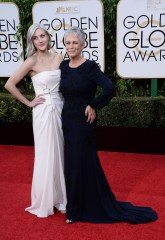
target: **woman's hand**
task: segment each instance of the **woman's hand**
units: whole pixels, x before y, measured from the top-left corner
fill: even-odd
[[[45,98],[43,97],[44,95],[45,94],[41,94],[37,96],[30,102],[29,107],[33,108],[34,107],[40,104],[43,104],[45,102]]]
[[[85,116],[87,116],[87,122],[91,123],[89,124],[93,123],[94,119],[95,121],[96,115],[95,109],[91,108],[92,107],[88,105],[85,110]]]

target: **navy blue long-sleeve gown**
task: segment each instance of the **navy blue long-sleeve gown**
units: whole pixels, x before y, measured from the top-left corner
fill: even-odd
[[[105,176],[98,157],[96,147],[96,120],[93,124],[87,123],[87,118],[85,115],[85,109],[87,104],[96,109],[104,107],[112,99],[115,94],[115,89],[113,84],[100,69],[94,61],[87,60],[78,67],[74,68],[69,67],[69,60],[64,60],[61,65],[61,77],[60,90],[64,98],[64,104],[62,112],[62,124],[64,136],[64,160],[65,176],[67,196],[66,218],[75,221],[102,223],[128,222],[133,223],[145,223],[157,220],[157,214],[149,207],[140,207],[134,206],[130,203],[117,201],[111,189]],[[99,96],[95,97],[97,86],[98,84],[103,90]]]

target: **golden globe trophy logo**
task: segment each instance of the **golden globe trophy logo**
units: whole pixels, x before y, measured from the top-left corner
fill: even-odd
[[[90,1],[86,0],[80,1],[57,1],[41,2],[37,2],[33,7],[33,23],[39,23],[43,24],[52,36],[52,47],[56,49],[56,51],[64,55],[64,59],[69,58],[65,50],[63,39],[64,34],[65,30],[71,27],[71,26],[75,26],[79,27],[85,31],[86,35],[86,45],[82,53],[85,58],[96,61],[103,71],[104,69],[104,33],[103,10],[103,6],[101,0]],[[94,11],[90,10],[94,7]]]
[[[165,70],[164,66],[165,62],[165,0],[138,0],[140,1],[132,0],[122,0],[118,3],[117,14],[117,71],[120,76],[126,78],[165,78]]]
[[[56,13],[75,13],[80,12],[79,6],[67,7],[62,7],[64,6],[61,7],[59,6],[56,11]]]
[[[19,16],[18,7],[13,3],[2,3],[1,1],[0,6],[0,77],[7,77],[11,76],[12,73],[17,70],[20,65],[22,64],[23,60],[21,57],[22,52],[23,54],[22,43],[22,39],[18,42],[15,36],[17,31],[17,28],[19,24]]]

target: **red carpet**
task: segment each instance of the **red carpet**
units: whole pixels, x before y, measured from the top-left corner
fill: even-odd
[[[100,159],[106,175],[114,193],[119,201],[129,201],[140,206],[149,206],[157,211],[159,218],[156,222],[147,224],[131,225],[126,223],[108,224],[100,224],[78,223],[67,225],[65,222],[65,215],[58,212],[51,216],[45,219],[41,219],[24,211],[25,207],[29,206],[30,200],[30,192],[33,164],[33,147],[21,146],[8,146],[0,145],[0,233],[0,239],[5,240],[164,240],[165,238],[165,155],[135,154],[131,153],[103,152],[99,152]]]

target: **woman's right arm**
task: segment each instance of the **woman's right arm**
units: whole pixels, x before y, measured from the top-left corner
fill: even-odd
[[[29,59],[26,59],[19,69],[13,74],[12,75],[7,81],[4,87],[17,99],[21,102],[29,107],[33,107],[39,104],[43,103],[44,99],[43,100],[42,96],[38,96],[31,101],[30,101],[25,97],[22,94],[16,86],[23,78],[25,76],[32,70],[32,66],[34,66],[34,63],[32,59],[31,58],[27,58]]]

